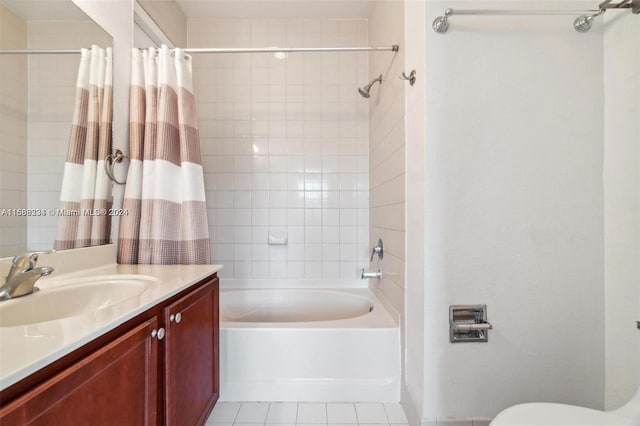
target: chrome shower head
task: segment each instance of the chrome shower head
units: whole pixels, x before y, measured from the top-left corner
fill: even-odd
[[[379,82],[382,83],[382,73],[381,75],[373,80],[368,84],[362,88],[358,88],[358,93],[363,97],[367,99],[371,98],[370,97],[370,90],[372,86],[375,82]]]
[[[367,99],[370,98],[370,94],[368,88],[358,88],[358,93],[363,97]]]

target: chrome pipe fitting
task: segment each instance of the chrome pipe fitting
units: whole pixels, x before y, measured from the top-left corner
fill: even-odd
[[[361,279],[379,279],[382,277],[382,273],[381,270],[379,270],[375,272],[365,272],[364,267],[361,272]]]

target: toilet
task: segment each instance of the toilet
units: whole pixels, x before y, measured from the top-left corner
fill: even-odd
[[[516,405],[504,410],[491,422],[489,426],[640,426],[640,388],[631,400],[621,408],[611,411],[602,411],[570,405],[553,403],[528,403]]]

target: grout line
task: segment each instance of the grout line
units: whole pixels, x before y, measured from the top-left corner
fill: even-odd
[[[267,420],[268,420],[272,404],[272,402],[269,402],[268,405],[265,417],[263,424],[267,424]]]
[[[239,415],[240,411],[241,410],[244,403],[242,402],[241,402],[236,413],[232,422],[234,424],[235,424]]]

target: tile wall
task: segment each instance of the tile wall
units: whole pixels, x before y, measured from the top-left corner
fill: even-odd
[[[370,52],[369,57],[370,64],[369,78],[373,79],[383,73],[383,84],[373,86],[370,107],[370,189],[371,226],[370,233],[370,245],[374,246],[379,237],[384,241],[384,258],[371,264],[372,269],[380,268],[384,273],[379,289],[400,314],[404,314],[405,262],[405,179],[406,175],[405,156],[405,91],[408,84],[399,78],[404,69],[404,51],[402,47],[395,55],[385,52]],[[402,2],[377,1],[373,4],[369,21],[369,37],[372,45],[402,45],[404,40],[404,7]]]
[[[293,53],[286,55],[262,54],[206,55],[194,56],[194,90],[197,101],[209,215],[213,260],[225,265],[222,275],[227,278],[310,279],[359,279],[359,268],[368,267],[369,235],[369,147],[368,102],[358,95],[357,88],[365,84],[369,75],[367,53],[335,53]],[[348,46],[368,44],[367,20],[192,20],[188,21],[188,47]],[[267,245],[269,231],[287,231],[288,246]]]
[[[2,55],[0,61],[0,209],[27,208],[27,76],[25,72],[27,60],[23,55]],[[12,256],[26,249],[27,233],[27,218],[3,215],[0,219],[0,257]],[[27,22],[0,4],[0,49],[23,49],[27,47]]]
[[[28,203],[30,208],[43,209],[58,208],[64,163],[66,158],[69,138],[73,116],[79,60],[79,55],[30,55],[29,60],[29,111],[28,134],[29,163],[28,186]],[[78,49],[96,44],[102,47],[112,46],[111,37],[93,22],[31,21],[28,29],[30,49]],[[44,250],[52,248],[56,236],[57,224],[57,217],[53,216],[29,217],[28,246],[30,250]]]

